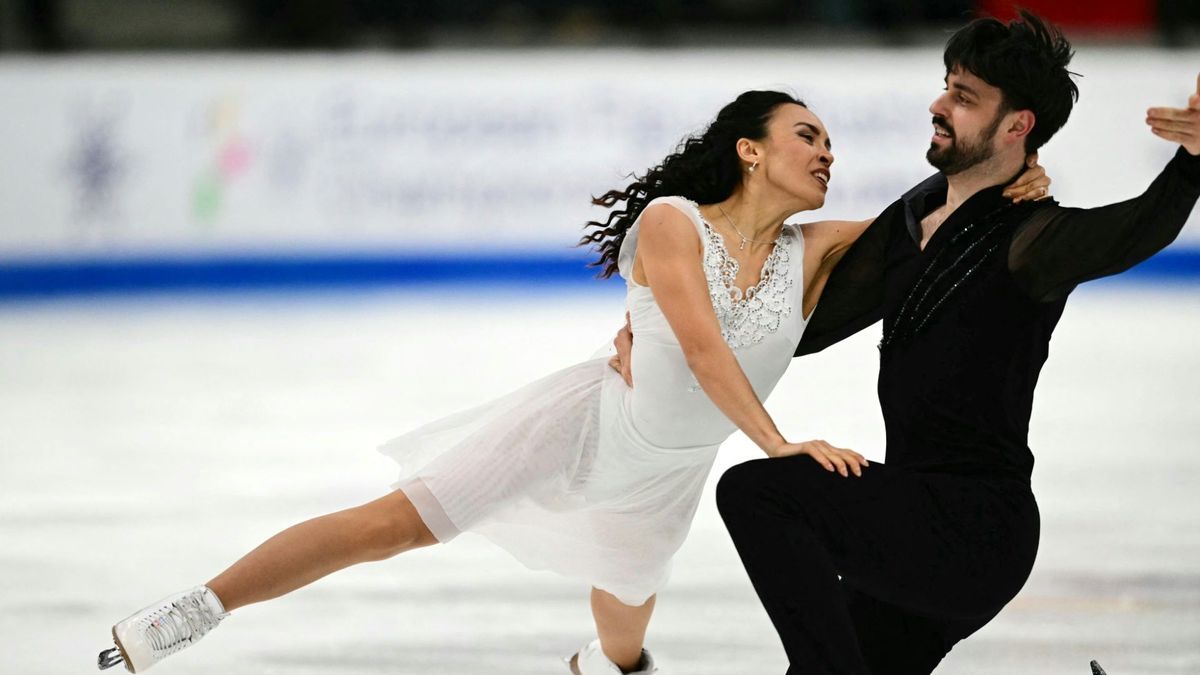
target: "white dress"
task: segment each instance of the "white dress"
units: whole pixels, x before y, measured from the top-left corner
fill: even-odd
[[[379,450],[400,463],[402,479],[393,486],[404,491],[438,540],[445,542],[466,531],[482,534],[532,569],[548,569],[610,592],[625,604],[640,605],[665,584],[673,554],[684,541],[719,446],[736,428],[700,388],[686,363],[678,342],[648,287],[633,283],[632,271],[640,221],[630,228],[619,253],[619,271],[627,285],[627,304],[635,337],[631,361],[635,385],[631,390],[602,356],[556,372],[492,402],[439,420],[386,443]],[[761,283],[744,294],[734,284],[738,264],[727,253],[722,239],[703,219],[695,203],[679,197],[661,197],[650,202],[670,204],[693,220],[702,241],[705,275],[722,332],[761,400],[765,400],[790,362],[805,325],[802,308],[803,237],[796,227],[786,225],[764,265]]]

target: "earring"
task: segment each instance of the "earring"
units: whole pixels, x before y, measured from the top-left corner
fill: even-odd
[[[749,167],[748,167],[747,171],[752,174],[758,166],[758,162],[756,161]]]

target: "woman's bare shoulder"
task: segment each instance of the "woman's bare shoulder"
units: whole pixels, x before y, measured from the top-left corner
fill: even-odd
[[[699,249],[700,240],[694,214],[687,212],[691,204],[677,200],[662,200],[648,205],[639,216],[640,223],[639,250],[645,249],[652,254],[685,249]]]

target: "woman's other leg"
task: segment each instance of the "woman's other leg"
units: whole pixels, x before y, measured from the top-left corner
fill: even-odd
[[[656,601],[656,596],[652,596],[641,606],[632,606],[621,603],[615,596],[594,587],[591,593],[591,606],[602,650],[609,660],[625,671],[633,671],[639,667],[647,627]]]
[[[227,612],[249,604],[279,597],[340,569],[359,563],[386,559],[408,550],[438,543],[403,491],[394,491],[386,496],[356,507],[318,517],[295,525],[270,538],[206,584],[217,596]]]

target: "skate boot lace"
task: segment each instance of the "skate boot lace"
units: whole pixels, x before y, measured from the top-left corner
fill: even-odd
[[[143,620],[143,630],[146,640],[160,658],[173,654],[196,642],[215,627],[220,621],[222,617],[215,614],[205,603],[199,591],[179,599],[153,612]]]

